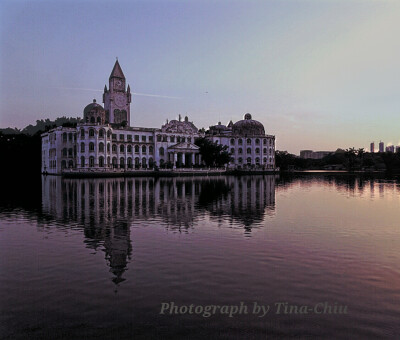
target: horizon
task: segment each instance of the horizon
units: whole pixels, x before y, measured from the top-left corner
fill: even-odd
[[[200,2],[160,1],[113,2],[65,1],[54,3],[42,1],[1,2],[1,70],[0,95],[1,101],[0,126],[20,129],[41,119],[63,117],[82,117],[83,108],[95,98],[102,105],[102,92],[117,57],[133,94],[131,106],[131,126],[159,127],[167,120],[186,115],[199,128],[242,119],[246,111],[265,126],[266,134],[275,135],[277,140],[276,149],[296,154],[301,150],[332,151],[351,147],[369,149],[369,143],[383,141],[386,145],[399,145],[400,105],[400,46],[397,41],[400,30],[400,4],[383,0],[349,1],[285,0],[278,3],[271,1]]]

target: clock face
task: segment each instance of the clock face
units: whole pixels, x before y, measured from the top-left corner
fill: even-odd
[[[123,107],[126,103],[126,101],[123,95],[119,95],[115,97],[115,102],[118,107]]]
[[[121,80],[116,80],[115,83],[115,88],[120,89],[122,89],[123,85],[123,81]]]

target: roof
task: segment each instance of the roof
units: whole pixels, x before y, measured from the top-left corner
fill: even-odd
[[[118,61],[117,59],[116,61],[112,71],[110,75],[110,78],[116,77],[117,78],[124,78],[125,80],[125,77]]]

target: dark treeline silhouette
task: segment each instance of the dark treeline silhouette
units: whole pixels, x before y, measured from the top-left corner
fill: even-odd
[[[80,120],[80,118],[66,117],[64,116],[57,118],[53,121],[47,118],[47,119],[36,120],[36,125],[31,124],[22,129],[8,127],[0,130],[3,134],[25,134],[33,136],[35,134],[41,131],[46,131],[52,128],[60,126],[71,127],[75,126]]]
[[[362,170],[367,171],[379,171],[400,172],[400,152],[394,153],[390,152],[370,153],[365,152],[364,149],[349,148],[345,150],[339,149],[321,159],[305,159],[289,153],[286,151],[276,151],[276,166],[282,170],[280,171],[295,170],[339,170],[358,171]]]

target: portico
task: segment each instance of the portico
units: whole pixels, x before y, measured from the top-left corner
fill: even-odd
[[[199,152],[199,147],[191,143],[186,142],[182,142],[168,147],[168,160],[173,164],[174,168],[179,167],[192,167],[195,165],[201,165],[201,156]]]

